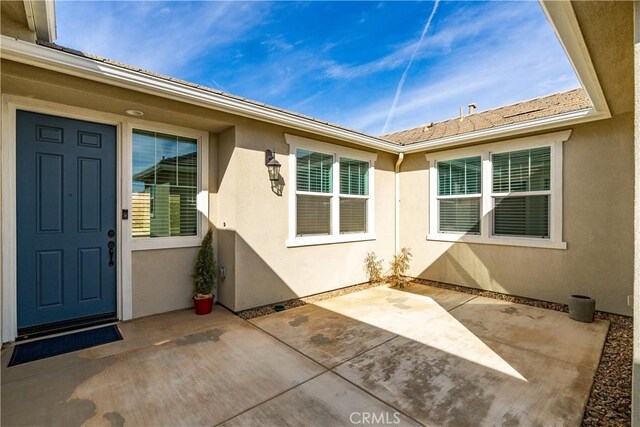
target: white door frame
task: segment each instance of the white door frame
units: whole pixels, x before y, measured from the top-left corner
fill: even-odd
[[[16,215],[16,110],[21,110],[116,126],[116,184],[117,188],[116,223],[118,242],[116,255],[117,277],[117,315],[120,320],[132,319],[131,256],[129,245],[130,222],[121,220],[120,212],[123,207],[123,170],[123,158],[124,148],[131,146],[124,141],[131,136],[123,133],[126,117],[19,96],[4,94],[2,98],[2,119],[1,168],[2,172],[1,207],[2,293],[2,342],[15,341],[17,334],[17,238]]]

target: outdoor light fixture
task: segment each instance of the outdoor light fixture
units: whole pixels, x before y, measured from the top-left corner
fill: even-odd
[[[265,164],[268,168],[269,178],[271,182],[279,182],[279,173],[281,165],[275,158],[275,151],[268,148],[265,152]]]
[[[132,116],[142,116],[145,114],[142,111],[133,109],[129,109],[125,110],[125,113]]]

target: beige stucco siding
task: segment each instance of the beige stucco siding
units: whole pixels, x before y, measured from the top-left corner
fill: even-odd
[[[634,123],[635,133],[634,137],[635,181],[634,196],[635,194],[634,219],[634,277],[633,342],[633,365],[632,388],[632,426],[636,427],[640,426],[640,133],[637,129],[640,129],[640,1],[634,1],[634,108]]]
[[[235,285],[235,245],[236,235],[235,231],[236,225],[235,217],[236,179],[238,164],[233,158],[235,150],[235,128],[231,128],[220,134],[216,154],[217,172],[215,176],[217,188],[217,192],[211,195],[213,211],[216,216],[214,223],[216,227],[216,233],[218,244],[217,249],[219,267],[225,267],[225,277],[219,277],[217,293],[219,302],[228,307],[234,307],[236,298]]]
[[[35,42],[36,36],[34,31],[29,30],[27,22],[27,19],[24,2],[20,1],[0,1],[0,33],[3,35],[30,42]]]
[[[225,268],[227,277],[219,279],[218,300],[234,311],[330,290],[366,281],[362,265],[366,253],[372,250],[389,261],[393,250],[394,222],[394,155],[379,153],[375,166],[376,240],[361,242],[287,248],[289,174],[287,158],[289,151],[284,134],[294,134],[335,144],[358,148],[342,142],[195,106],[40,69],[2,60],[2,93],[84,108],[93,112],[115,114],[123,118],[124,109],[133,108],[145,111],[144,120],[209,131],[209,181],[210,201],[209,218],[215,230],[215,248],[219,266]],[[191,293],[190,276],[197,248],[136,251],[132,253],[133,316],[137,317],[189,306]],[[281,174],[285,183],[282,196],[272,193],[264,161],[265,148],[274,148],[282,165]]]
[[[132,253],[132,268],[133,314],[134,318],[185,308],[193,304],[191,298],[193,290],[191,275],[197,248],[183,248],[181,249],[151,250],[136,251]]]
[[[295,190],[289,185],[291,172],[288,163],[289,148],[285,139],[286,128],[255,122],[247,124],[239,124],[236,128],[236,146],[220,187],[222,192],[229,174],[233,174],[235,181],[234,197],[226,202],[235,206],[227,208],[221,200],[219,208],[220,215],[217,226],[223,231],[220,235],[229,234],[222,239],[235,246],[234,269],[234,283],[228,278],[221,282],[221,301],[227,305],[229,300],[226,295],[233,292],[234,305],[228,307],[237,310],[273,303],[292,298],[314,294],[366,281],[366,276],[362,268],[364,258],[368,252],[373,251],[389,260],[393,249],[394,218],[393,213],[394,183],[393,164],[396,156],[379,152],[375,165],[375,227],[376,239],[372,241],[297,247],[286,247],[289,230],[288,208],[289,204],[289,192]],[[264,161],[264,151],[268,148],[274,149],[282,166],[280,173],[285,181],[281,197],[272,191]],[[221,257],[229,252],[221,247]],[[340,141],[319,139],[335,144]]]
[[[427,162],[423,154],[414,154],[406,158],[401,177],[401,245],[411,248],[415,256],[410,275],[418,277],[564,303],[570,294],[579,293],[595,297],[600,310],[631,315],[631,308],[627,303],[627,296],[632,294],[633,256],[633,114],[627,113],[608,120],[574,126],[570,140],[564,143],[563,185],[563,240],[569,245],[567,250],[532,248],[426,241],[429,216],[429,204]]]
[[[122,116],[125,108],[143,109],[145,120],[207,131],[210,136],[210,220],[215,229],[218,266],[226,268],[226,279],[219,281],[218,298],[228,308],[238,310],[325,291],[365,281],[362,263],[367,253],[373,251],[388,262],[394,249],[394,155],[379,152],[375,165],[375,240],[360,242],[298,247],[288,247],[290,174],[285,133],[294,134],[330,143],[357,148],[342,142],[163,98],[2,60],[2,92]],[[624,102],[613,102],[614,119],[575,126],[570,140],[564,144],[564,240],[569,245],[567,250],[521,248],[474,244],[456,244],[426,241],[429,205],[427,164],[423,154],[409,154],[402,165],[400,246],[410,247],[415,255],[411,275],[565,303],[567,294],[578,292],[596,296],[599,309],[630,314],[626,296],[631,294],[632,272],[633,130],[632,115]],[[132,259],[133,312],[135,316],[188,306],[191,291],[190,276],[196,248],[133,252]],[[276,149],[284,184],[282,196],[272,193],[263,159],[266,148]]]

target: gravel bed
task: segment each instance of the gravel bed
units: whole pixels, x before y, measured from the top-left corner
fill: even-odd
[[[632,318],[608,313],[597,312],[595,317],[610,321],[610,327],[598,368],[596,372],[589,400],[586,406],[582,423],[582,427],[603,426],[631,426],[632,364],[632,339],[633,323]]]
[[[590,395],[586,405],[581,427],[608,426],[626,426],[631,424],[632,339],[633,323],[631,317],[596,311],[596,318],[609,321],[610,325],[600,362],[595,375]],[[275,313],[274,307],[278,305],[285,310],[363,290],[368,288],[386,285],[379,283],[365,283],[307,297],[294,299],[275,304],[242,311],[236,314],[244,320]],[[568,312],[568,305],[505,294],[421,279],[411,279],[411,282],[500,300],[564,312]]]

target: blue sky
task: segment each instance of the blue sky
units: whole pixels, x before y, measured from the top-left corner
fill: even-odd
[[[150,2],[146,1],[80,2],[59,0],[56,4],[59,44],[208,86],[376,135],[454,117],[472,101],[483,110],[580,86],[572,69],[537,1],[483,2],[288,2]],[[400,92],[398,86],[404,74],[405,78]]]

